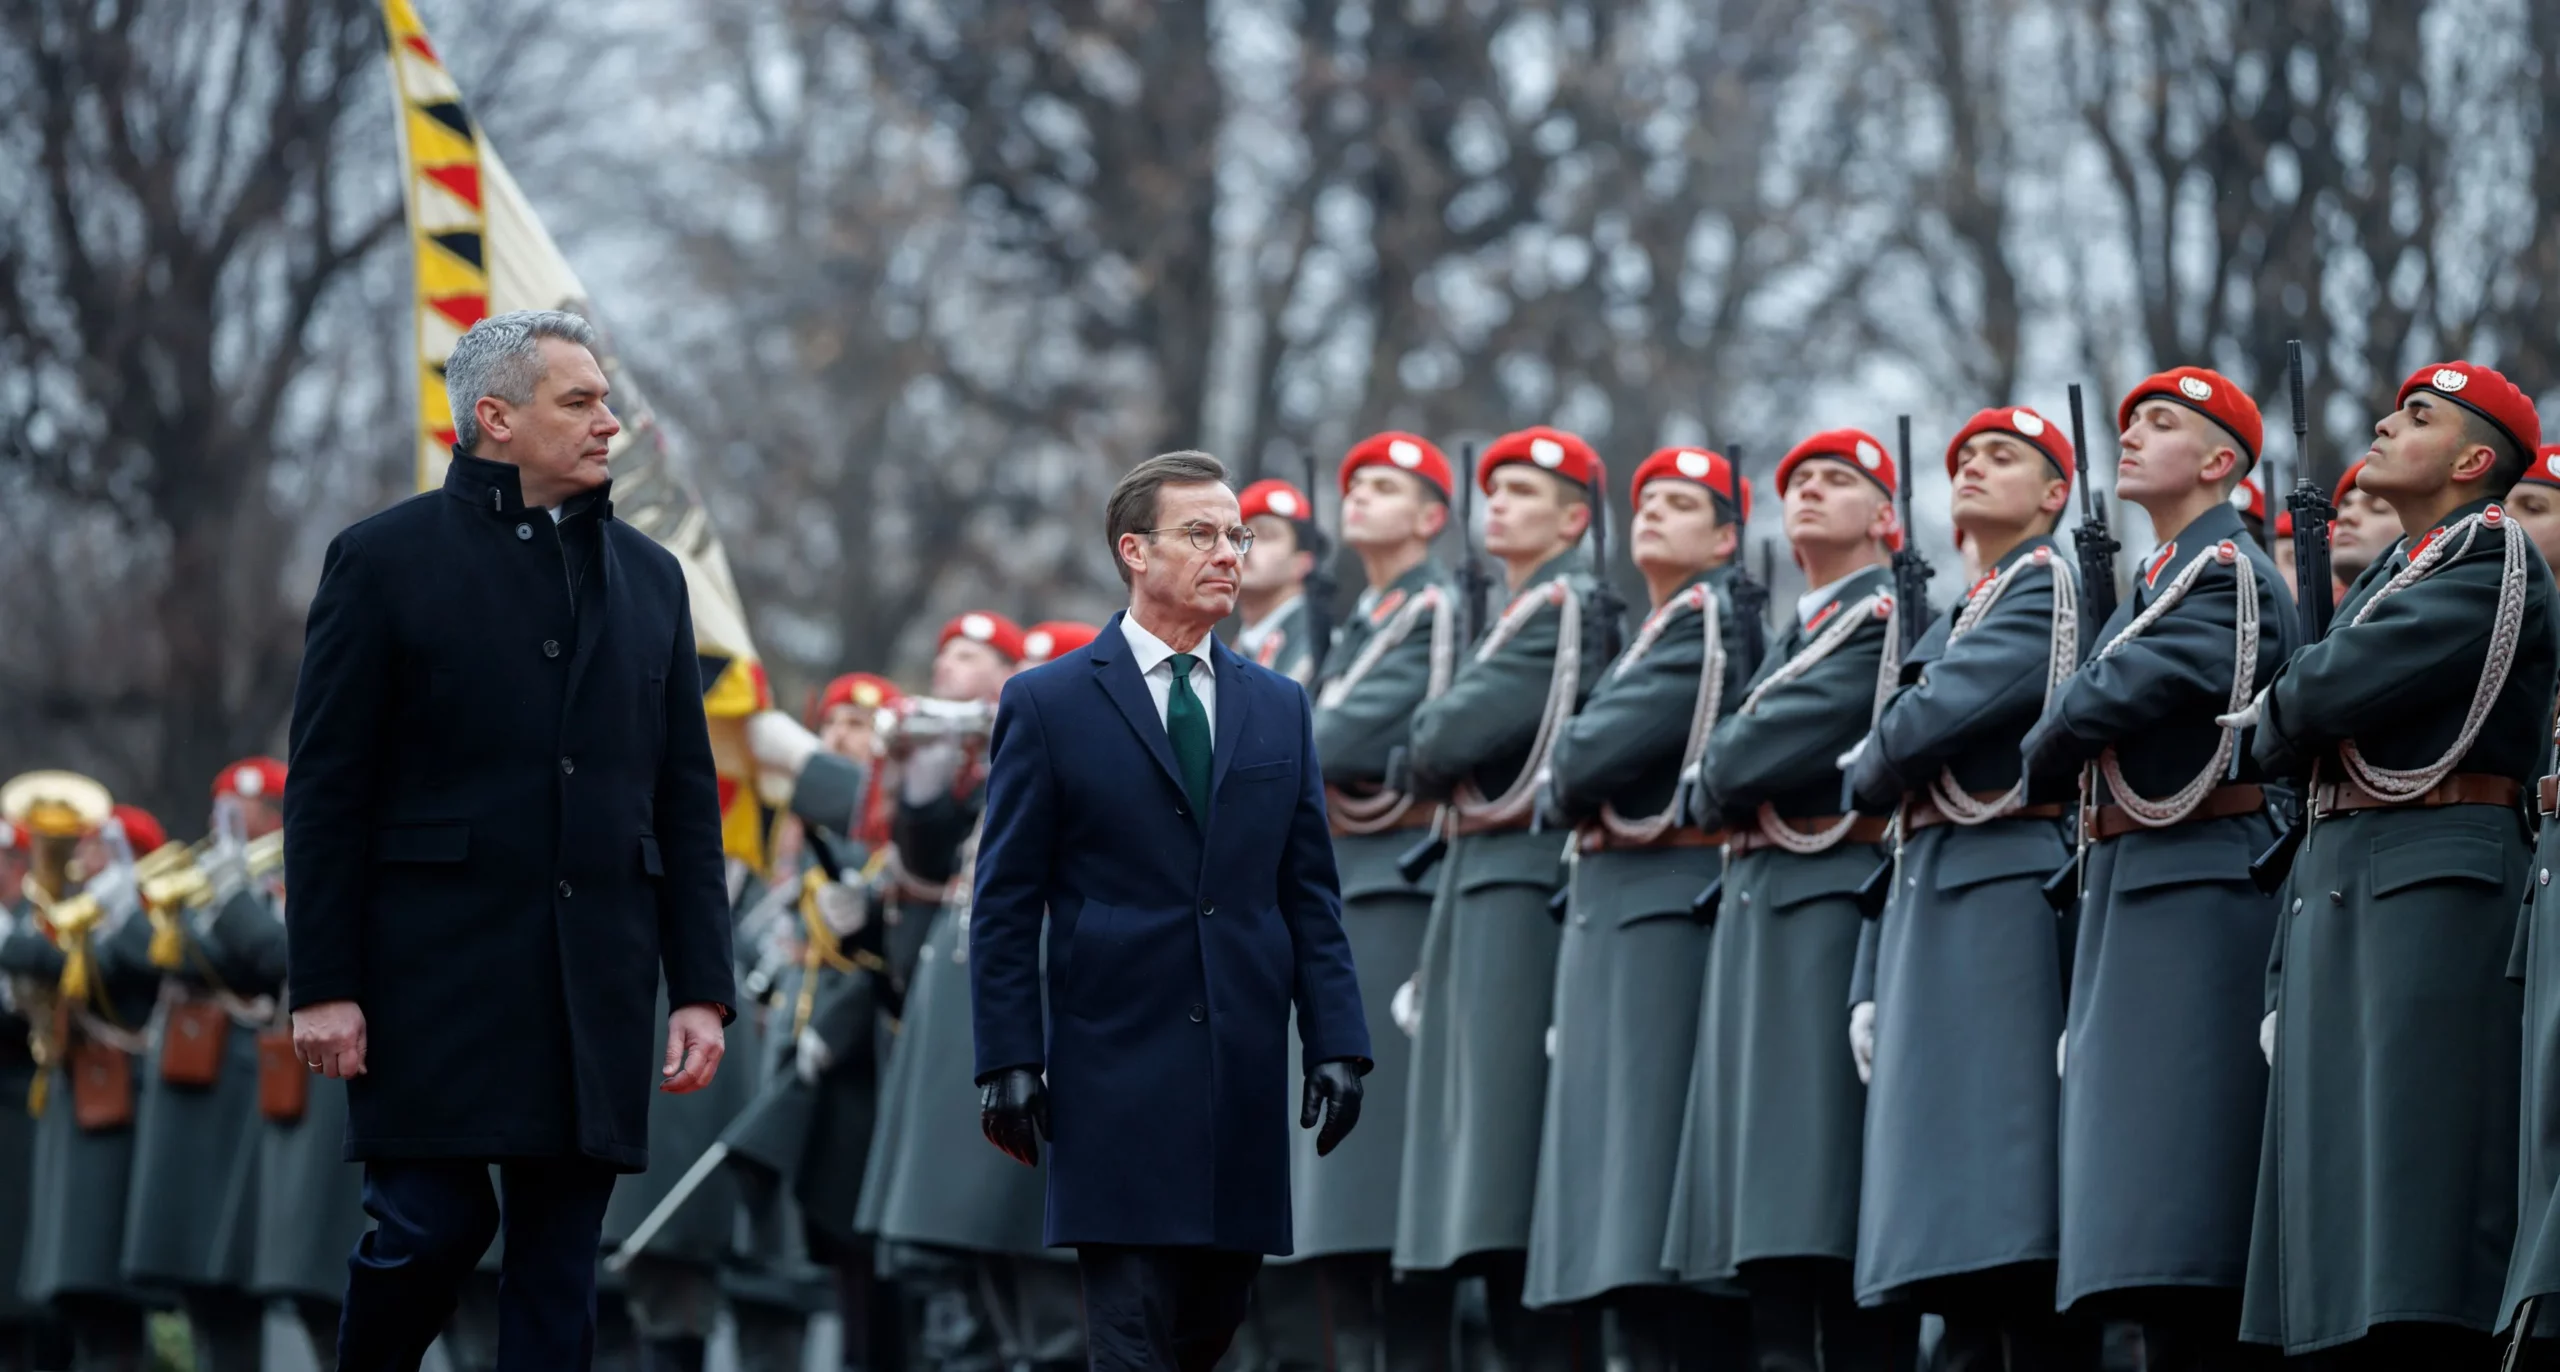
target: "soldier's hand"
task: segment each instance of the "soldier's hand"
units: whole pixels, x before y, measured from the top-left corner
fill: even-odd
[[[1360,1113],[1363,1091],[1361,1079],[1363,1064],[1346,1058],[1318,1063],[1304,1080],[1300,1125],[1302,1129],[1315,1128],[1321,1116],[1323,1124],[1315,1143],[1319,1157],[1329,1155],[1355,1127]]]
[[[662,1068],[662,1090],[675,1095],[701,1090],[712,1082],[726,1048],[720,1010],[710,1005],[697,1004],[678,1008],[670,1014],[667,1051]]]
[[[1041,1073],[1027,1066],[1001,1070],[982,1087],[982,1133],[1000,1150],[1026,1166],[1039,1166],[1039,1140],[1048,1135],[1048,1105]]]
[[[1393,994],[1390,1007],[1391,1017],[1396,1026],[1409,1038],[1417,1036],[1421,1018],[1421,998],[1417,979],[1407,979]]]
[[[1856,1069],[1862,1084],[1871,1084],[1876,1042],[1875,1025],[1875,1004],[1871,1001],[1857,1003],[1851,1010],[1848,1034]]]
[[[2275,1054],[2278,1012],[2270,1011],[2263,1017],[2259,1030],[2259,1045],[2268,1065],[2272,1067]]]
[[[312,1070],[333,1079],[347,1079],[364,1074],[367,1043],[366,1017],[353,999],[317,1003],[291,1012],[291,1026],[296,1055]]]

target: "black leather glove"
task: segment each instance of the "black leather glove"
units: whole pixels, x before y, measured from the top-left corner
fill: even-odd
[[[982,1086],[982,1132],[993,1145],[1025,1166],[1038,1167],[1040,1159],[1040,1140],[1049,1134],[1048,1103],[1042,1076],[1029,1066],[1003,1069]]]
[[[1321,1105],[1323,1124],[1317,1138],[1318,1156],[1329,1155],[1355,1127],[1359,1117],[1363,1092],[1361,1077],[1367,1066],[1349,1058],[1320,1062],[1305,1076],[1300,1124],[1301,1129],[1317,1127]]]

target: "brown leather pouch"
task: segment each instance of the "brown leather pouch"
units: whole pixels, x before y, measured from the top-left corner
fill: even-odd
[[[178,1001],[166,1006],[159,1055],[159,1077],[166,1084],[197,1088],[211,1087],[218,1078],[230,1025],[229,1017],[217,1003]]]
[[[82,1042],[71,1047],[66,1063],[71,1075],[75,1123],[85,1131],[102,1131],[130,1126],[135,1116],[135,1096],[131,1056],[104,1043]]]
[[[307,1110],[310,1070],[297,1054],[289,1025],[262,1031],[257,1040],[259,1068],[259,1100],[261,1112],[267,1119],[282,1123],[298,1122]]]

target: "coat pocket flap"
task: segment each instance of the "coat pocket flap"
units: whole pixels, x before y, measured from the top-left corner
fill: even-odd
[[[1653,862],[1641,873],[1622,871],[1599,913],[1609,914],[1618,927],[1674,916],[1687,920],[1698,895],[1715,880],[1720,867],[1712,850],[1694,850],[1701,860],[1689,862]]]
[[[639,836],[641,870],[649,877],[662,877],[664,873],[661,851],[657,839],[652,834],[643,834]]]
[[[2167,830],[2156,835],[2130,834],[2116,841],[2130,845],[2117,859],[2115,889],[2123,894],[2168,887],[2245,882],[2260,845],[2250,843],[2251,832],[2227,823],[2208,823]]]
[[[1877,867],[1876,849],[1863,845],[1853,845],[1810,858],[1787,857],[1766,862],[1761,868],[1758,901],[1771,911],[1783,912],[1820,900],[1852,898]]]
[[[459,863],[467,859],[470,843],[470,828],[466,823],[396,824],[376,830],[373,840],[374,855],[377,861],[404,863]]]
[[[1463,841],[1469,848],[1454,857],[1462,864],[1457,889],[1463,894],[1499,885],[1531,885],[1552,890],[1564,879],[1563,854],[1568,835],[1553,832],[1538,834],[1504,834]]]
[[[1293,758],[1279,758],[1247,765],[1243,764],[1232,766],[1228,776],[1229,783],[1251,783],[1285,779],[1297,774],[1297,760]]]
[[[2430,883],[2455,882],[2494,888],[2503,885],[2512,860],[2502,844],[2486,833],[2433,833],[2424,835],[2425,841],[2378,846],[2369,854],[2369,877],[2375,897],[2382,897]]]
[[[1979,829],[1952,832],[1941,842],[1938,889],[1947,893],[1999,880],[2032,877],[2041,883],[2070,856],[2054,825],[1996,821]]]

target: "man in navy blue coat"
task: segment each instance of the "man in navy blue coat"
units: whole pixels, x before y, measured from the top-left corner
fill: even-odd
[[[1242,554],[1252,543],[1222,465],[1204,453],[1172,453],[1141,464],[1120,481],[1108,505],[1108,536],[1132,601],[1089,646],[1011,679],[993,730],[985,823],[976,869],[970,952],[978,1073],[989,1140],[1027,1164],[1051,1140],[1045,1239],[1079,1251],[1093,1368],[1211,1369],[1231,1342],[1263,1255],[1291,1252],[1289,1161],[1282,1092],[1293,1000],[1305,1071],[1300,1119],[1327,1153],[1355,1124],[1371,1050],[1340,906],[1308,701],[1298,684],[1232,653],[1209,633],[1235,606]]]

